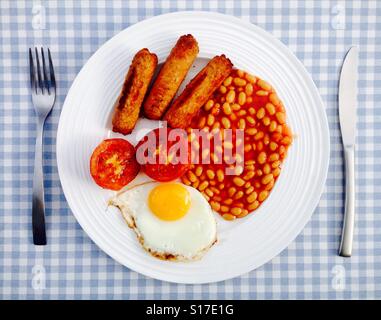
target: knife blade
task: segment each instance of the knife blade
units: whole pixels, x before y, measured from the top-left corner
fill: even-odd
[[[345,168],[345,211],[339,255],[345,257],[350,257],[352,254],[354,228],[355,212],[355,191],[354,152],[355,146],[356,124],[357,91],[358,69],[358,47],[351,47],[345,57],[341,71],[339,87],[339,118],[343,144],[344,148]]]
[[[358,64],[358,47],[351,47],[346,56],[341,70],[339,90],[339,111],[340,125],[342,134],[342,138],[344,146],[354,146],[355,142],[356,116],[357,94]]]

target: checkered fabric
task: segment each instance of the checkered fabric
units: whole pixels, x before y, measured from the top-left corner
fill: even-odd
[[[4,299],[336,299],[381,298],[381,106],[381,1],[270,1],[266,0],[226,1],[140,1],[62,1],[13,1],[1,0],[0,5],[0,267],[0,297]],[[252,272],[228,281],[204,285],[177,285],[151,279],[125,268],[110,258],[94,244],[77,223],[68,206],[61,188],[57,170],[55,150],[56,134],[60,112],[67,92],[76,75],[87,60],[103,43],[124,28],[152,16],[180,10],[208,10],[234,15],[257,25],[271,33],[282,41],[298,56],[312,76],[322,95],[329,121],[331,140],[331,160],[325,191],[311,220],[294,242],[272,261]],[[27,49],[36,45],[50,46],[52,52],[58,85],[58,95],[54,109],[45,126],[44,147],[44,162],[48,245],[42,248],[32,245],[31,220],[31,200],[36,120],[29,92],[29,81]],[[337,101],[339,71],[345,54],[353,43],[360,47],[358,125],[356,159],[357,197],[356,207],[357,216],[353,255],[350,259],[337,256],[344,210],[344,170]]]

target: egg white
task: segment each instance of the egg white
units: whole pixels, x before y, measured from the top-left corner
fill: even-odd
[[[199,191],[189,186],[183,185],[189,192],[191,200],[191,205],[189,210],[182,218],[172,221],[167,221],[159,219],[150,209],[148,203],[148,199],[150,191],[161,183],[155,182],[148,182],[131,188],[120,193],[110,200],[110,204],[119,208],[128,225],[135,231],[139,241],[146,250],[151,254],[156,257],[167,260],[179,260],[183,261],[200,259],[206,252],[217,240],[216,222],[209,204]]]

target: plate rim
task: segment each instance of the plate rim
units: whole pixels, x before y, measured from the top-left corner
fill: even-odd
[[[190,284],[195,284],[214,283],[231,279],[248,273],[269,262],[276,257],[290,245],[302,231],[311,219],[319,203],[325,187],[328,173],[330,158],[330,133],[327,114],[325,106],[318,89],[310,74],[302,63],[297,57],[284,43],[269,32],[250,22],[231,15],[217,12],[203,11],[177,11],[154,16],[137,22],[118,32],[102,44],[96,50],[83,65],[73,81],[66,95],[65,100],[61,108],[61,112],[57,130],[56,149],[57,168],[61,186],[69,208],[76,220],[92,242],[96,244],[104,253],[120,264],[126,267],[130,270],[141,274],[151,278],[173,283]],[[311,206],[314,208],[311,212],[299,226],[299,228],[295,228],[295,235],[286,245],[281,248],[268,260],[243,272],[241,270],[226,277],[219,277],[209,280],[197,280],[187,279],[183,281],[178,279],[175,280],[164,276],[154,275],[143,270],[138,271],[122,262],[115,255],[108,252],[100,242],[95,240],[90,236],[91,232],[84,224],[80,222],[81,218],[74,212],[66,195],[67,187],[65,187],[61,166],[61,157],[60,146],[63,139],[61,116],[65,113],[65,105],[68,104],[73,91],[80,79],[87,69],[100,53],[100,49],[109,45],[114,38],[129,29],[135,28],[144,23],[153,23],[157,20],[169,17],[183,15],[187,16],[197,15],[206,16],[213,18],[224,18],[241,25],[249,29],[253,32],[257,32],[269,38],[275,43],[283,49],[283,53],[292,60],[301,72],[300,74],[304,79],[308,81],[308,86],[313,93],[312,97],[317,98],[316,105],[320,106],[323,115],[321,123],[325,128],[323,128],[322,142],[326,147],[327,154],[321,165],[324,178],[317,193],[319,194]]]

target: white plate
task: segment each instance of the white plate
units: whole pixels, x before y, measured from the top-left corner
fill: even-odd
[[[138,23],[124,30],[103,45],[88,61],[75,80],[67,96],[62,112],[58,130],[57,145],[57,162],[62,185],[67,200],[77,220],[89,236],[100,248],[117,261],[135,271],[154,278],[177,283],[205,283],[228,279],[248,272],[266,263],[287,247],[301,231],[310,218],[317,205],[325,183],[329,158],[329,134],[326,116],[322,102],[314,83],[300,62],[282,43],[259,27],[230,16],[215,13],[197,12],[180,12],[158,16]],[[110,130],[110,118],[126,72],[133,56],[140,49],[146,47],[157,54],[160,62],[164,61],[179,35],[192,33],[199,42],[200,52],[197,67],[215,55],[224,53],[235,65],[270,82],[275,88],[285,105],[289,123],[296,136],[281,174],[269,198],[256,212],[248,217],[227,223],[217,216],[219,243],[210,250],[201,261],[186,263],[178,263],[162,261],[148,255],[138,243],[134,234],[127,226],[117,212],[106,210],[106,202],[114,193],[99,188],[93,181],[89,173],[89,158],[94,148],[106,137],[115,136]],[[130,138],[134,142],[142,136],[147,128],[158,125],[147,120],[139,121],[137,135]]]

